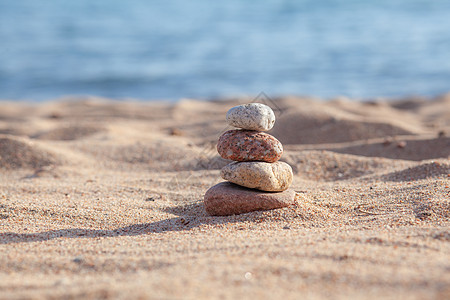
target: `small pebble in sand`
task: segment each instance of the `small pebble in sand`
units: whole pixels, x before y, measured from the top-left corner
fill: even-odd
[[[207,214],[218,216],[222,216],[246,213],[261,210],[268,210],[286,207],[294,203],[295,197],[295,191],[289,189],[285,191],[276,193],[271,193],[259,191],[260,190],[246,188],[229,182],[222,182],[210,188],[206,193],[204,197],[204,203]]]
[[[239,185],[250,188],[255,188],[264,191],[277,192],[287,190],[293,181],[293,174],[291,166],[284,162],[277,161],[273,163],[261,162],[233,162],[222,168],[221,173],[222,178]]]
[[[229,130],[220,137],[217,145],[217,149],[222,158],[237,161],[257,161],[274,162],[279,160],[283,152],[283,148],[281,142],[274,137],[266,133],[247,130]]]
[[[72,260],[75,264],[76,263],[79,264],[83,262],[84,262],[84,257],[82,256],[78,256],[76,257]]]
[[[398,142],[396,146],[398,146],[396,147],[402,149],[406,147],[407,143],[405,141],[402,141]]]
[[[228,124],[235,127],[249,130],[266,131],[270,130],[274,126],[275,120],[275,116],[273,110],[268,106],[263,104],[257,103],[251,103],[247,104],[236,106],[232,108],[227,112],[226,116],[226,120]]]
[[[392,138],[388,137],[386,138],[385,138],[382,144],[384,145],[382,146],[390,146],[388,145],[392,144]]]
[[[181,129],[176,128],[172,128],[169,130],[169,134],[173,136],[182,136],[184,135],[183,131],[179,130]]]

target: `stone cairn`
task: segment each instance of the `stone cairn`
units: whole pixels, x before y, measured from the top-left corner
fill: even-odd
[[[226,180],[212,187],[205,193],[204,200],[205,209],[208,214],[220,216],[239,214],[260,210],[268,210],[285,207],[293,203],[295,198],[295,191],[289,188],[293,179],[292,169],[287,163],[279,161],[283,152],[283,148],[281,142],[271,135],[264,132],[270,130],[275,122],[275,115],[271,108],[266,105],[258,103],[251,103],[234,107],[227,112],[226,119],[228,124],[239,129],[227,131],[221,135],[218,141],[217,150],[222,158],[235,161],[222,168],[221,177]]]

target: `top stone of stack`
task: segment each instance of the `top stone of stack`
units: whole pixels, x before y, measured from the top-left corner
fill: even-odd
[[[275,121],[275,116],[273,110],[268,106],[263,104],[257,103],[251,103],[233,107],[227,112],[226,116],[226,120],[229,125],[239,128],[249,130],[263,131],[267,131],[271,129],[274,125]]]

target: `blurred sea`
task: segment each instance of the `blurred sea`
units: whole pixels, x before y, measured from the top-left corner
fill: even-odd
[[[0,0],[0,99],[22,99],[33,100],[54,99],[66,95],[94,95],[121,99],[125,98],[177,100],[182,97],[208,98],[242,95],[255,95],[263,91],[270,96],[289,94],[317,96],[327,98],[339,95],[360,98],[385,97],[399,97],[411,95],[433,96],[450,91],[450,0],[263,0],[259,1],[241,0],[214,1],[200,0],[185,1],[179,0],[160,1],[152,0]]]

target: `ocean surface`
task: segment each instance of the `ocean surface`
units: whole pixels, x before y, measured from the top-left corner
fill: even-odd
[[[314,96],[328,98],[339,96],[366,99],[375,97],[434,96],[450,91],[450,0],[263,0],[259,1],[241,0],[214,1],[200,0],[185,1],[179,0],[158,1],[146,0],[0,0],[0,99],[40,101],[46,99],[54,99],[69,95],[92,95],[122,99],[135,98],[145,100],[155,99],[172,100],[188,97],[204,99],[265,93],[270,96],[290,94]]]

